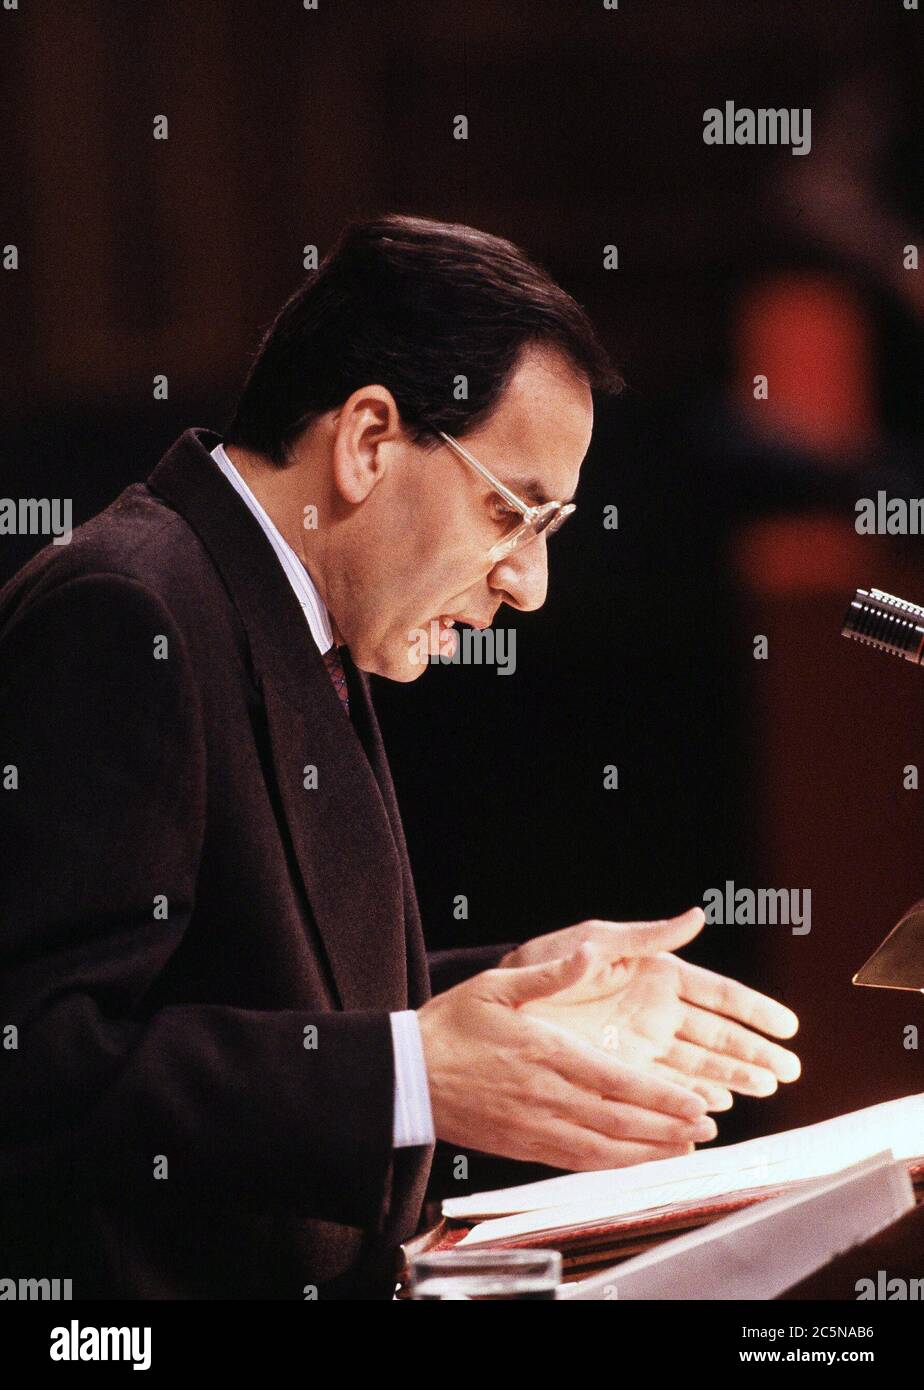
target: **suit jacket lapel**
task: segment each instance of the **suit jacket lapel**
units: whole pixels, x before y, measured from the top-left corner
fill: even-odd
[[[185,518],[207,549],[240,614],[251,647],[255,676],[263,692],[275,772],[298,865],[342,1006],[347,1009],[407,1008],[404,868],[385,797],[351,721],[346,716],[296,598],[260,526],[208,455],[221,437],[204,429],[190,429],[172,446],[152,474],[147,484]],[[317,768],[317,787],[306,787],[311,768]],[[386,785],[391,786],[379,738]]]
[[[392,777],[372,701],[369,676],[355,666],[346,647],[341,652],[350,695],[350,711],[380,789],[393,834],[396,850],[401,866],[404,894],[406,939],[407,945],[409,1002],[413,1008],[430,998],[429,973],[416,893]]]

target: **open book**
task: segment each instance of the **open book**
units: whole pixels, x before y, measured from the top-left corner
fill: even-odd
[[[461,1246],[542,1244],[562,1249],[567,1263],[591,1267],[613,1257],[631,1254],[672,1233],[701,1226],[732,1211],[809,1181],[833,1175],[886,1149],[908,1165],[914,1179],[924,1186],[924,1094],[916,1094],[800,1128],[724,1147],[704,1148],[686,1156],[601,1172],[577,1173],[522,1186],[447,1200],[442,1206],[446,1223],[439,1242]]]

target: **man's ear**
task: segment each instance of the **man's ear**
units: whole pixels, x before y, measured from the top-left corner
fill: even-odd
[[[372,385],[357,389],[343,404],[335,417],[333,447],[333,480],[335,489],[345,502],[356,506],[362,502],[385,475],[394,458],[395,448],[401,441],[402,433],[400,416],[392,394],[384,387]]]

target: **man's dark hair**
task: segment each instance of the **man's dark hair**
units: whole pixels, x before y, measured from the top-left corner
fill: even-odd
[[[225,437],[227,442],[259,452],[282,465],[290,447],[312,418],[343,403],[354,390],[373,383],[389,388],[413,442],[430,443],[437,428],[461,436],[491,416],[525,348],[542,345],[557,349],[591,388],[616,392],[622,384],[583,309],[513,243],[470,227],[405,216],[393,215],[347,225],[328,254],[284,305],[261,342]],[[454,398],[455,377],[467,380],[467,399]]]

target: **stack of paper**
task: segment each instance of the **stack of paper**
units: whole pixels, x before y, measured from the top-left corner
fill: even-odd
[[[812,1125],[729,1146],[701,1149],[686,1156],[607,1171],[573,1174],[528,1185],[447,1200],[442,1211],[447,1220],[473,1226],[458,1243],[467,1247],[488,1243],[516,1243],[538,1233],[617,1225],[624,1231],[634,1219],[713,1206],[719,1213],[750,1198],[838,1173],[887,1149],[916,1172],[924,1162],[924,1093],[881,1104]]]
[[[852,1166],[836,1177],[813,1181],[788,1194],[723,1219],[702,1230],[663,1243],[654,1250],[562,1288],[558,1298],[586,1300],[742,1300],[775,1298],[835,1258],[838,1254],[873,1237],[915,1206],[908,1170],[888,1152]]]

